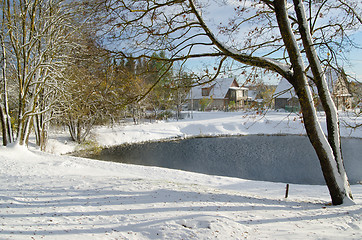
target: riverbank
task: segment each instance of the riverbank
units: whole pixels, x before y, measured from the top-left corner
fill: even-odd
[[[16,146],[0,147],[0,180],[2,184],[0,190],[0,239],[47,239],[51,240],[126,239],[148,240],[153,239],[231,239],[361,239],[362,220],[362,185],[351,185],[356,205],[331,206],[327,187],[323,185],[311,185],[289,184],[289,198],[285,198],[285,184],[208,175],[164,168],[141,166],[101,161],[51,154]],[[297,115],[282,113],[273,113],[265,116],[243,113],[195,113],[194,118],[181,120],[138,125],[120,125],[113,128],[101,127],[94,131],[94,139],[105,145],[115,145],[125,142],[140,142],[186,136],[252,133],[282,133],[303,134],[303,125]],[[57,154],[74,151],[78,146],[70,141],[66,132],[56,132],[51,135],[50,150]],[[361,130],[352,131],[344,127],[341,134],[362,138]]]
[[[267,135],[278,134],[306,135],[300,114],[292,113],[270,111],[265,114],[261,115],[254,112],[202,112],[184,113],[186,118],[178,121],[176,120],[160,121],[149,123],[147,122],[137,125],[131,123],[115,125],[112,127],[104,126],[100,126],[94,129],[93,136],[90,148],[99,147],[108,147],[128,143],[135,143],[159,140],[181,138],[187,138],[197,136],[226,136],[244,135],[267,134]],[[79,146],[69,140],[69,136],[67,132],[56,132],[50,134],[50,139],[47,148],[47,152],[58,154],[62,154],[72,152],[89,146]],[[345,137],[362,138],[362,128],[353,129],[348,127],[345,123],[353,125],[362,123],[362,118],[354,118],[349,114],[340,112],[341,130],[341,136]],[[326,132],[326,126],[323,112],[318,112],[322,127]]]

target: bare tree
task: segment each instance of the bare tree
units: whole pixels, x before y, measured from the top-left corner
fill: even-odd
[[[65,69],[64,76],[66,80],[64,83],[64,93],[59,102],[59,106],[61,113],[58,117],[58,121],[68,126],[71,139],[79,143],[85,141],[94,125],[101,122],[106,113],[113,110],[113,115],[117,112],[116,108],[120,100],[114,97],[115,93],[112,89],[114,85],[114,76],[111,76],[112,69],[109,70],[107,58],[101,55],[106,54],[101,50],[91,41],[85,41],[89,43],[82,43],[82,50],[74,54],[72,63]]]
[[[38,144],[43,145],[45,141],[46,135],[45,131],[49,122],[50,110],[55,101],[56,94],[61,71],[67,58],[64,54],[72,45],[68,40],[74,29],[70,23],[70,19],[74,18],[74,13],[73,9],[69,7],[67,1],[59,0],[43,0],[29,1],[23,0],[9,1],[5,0],[1,2],[3,18],[2,23],[1,39],[3,56],[3,79],[4,85],[8,80],[7,75],[12,78],[13,85],[16,90],[16,99],[17,103],[14,111],[18,116],[10,116],[17,121],[13,126],[16,134],[16,141],[21,145],[27,142],[32,128],[34,128],[36,135]],[[7,88],[3,86],[5,116],[9,119],[8,112],[6,109],[6,101]],[[8,132],[8,137],[10,142],[12,133]]]
[[[7,67],[7,49],[6,49],[4,37],[5,37],[5,15],[4,13],[5,9],[5,5],[3,2],[2,7],[2,20],[0,38],[0,42],[1,46],[2,56],[1,60],[2,64],[1,68],[2,72],[2,81],[1,79],[2,84],[0,100],[0,118],[2,126],[3,145],[5,146],[9,143],[13,142],[14,141],[11,123],[11,119],[9,107],[8,96],[8,90]]]
[[[157,60],[169,63],[197,58],[214,58],[219,61],[212,70],[217,75],[229,58],[241,64],[265,69],[277,73],[289,81],[293,86],[298,96],[302,111],[307,134],[318,156],[327,186],[330,192],[333,204],[338,205],[352,199],[352,195],[344,168],[341,150],[338,114],[329,92],[323,69],[323,64],[336,64],[341,56],[340,51],[335,51],[335,47],[343,47],[346,41],[350,41],[347,33],[360,27],[360,19],[358,15],[361,11],[356,2],[350,1],[312,1],[294,0],[290,3],[285,0],[239,1],[167,0],[142,0],[138,1],[126,0],[98,1],[108,12],[107,22],[108,29],[107,36],[118,42],[117,47],[113,48],[114,52],[132,59],[142,58],[155,59],[152,55],[155,51],[164,51],[169,54],[167,58],[158,58]],[[318,94],[326,114],[328,135],[324,134],[317,117],[310,88],[306,74],[309,68],[313,74],[312,79],[318,90]],[[222,19],[208,15],[208,11],[214,13],[210,7],[216,4],[220,9],[228,10],[228,15]]]
[[[7,67],[6,63],[6,51],[5,44],[3,38],[3,33],[2,31],[0,38],[1,38],[0,43],[1,41],[2,53],[2,95],[0,98],[1,102],[0,103],[0,118],[2,126],[3,145],[5,146],[9,143],[13,142],[14,141],[13,136],[9,106],[8,97],[8,86],[7,88],[8,82],[6,72]]]

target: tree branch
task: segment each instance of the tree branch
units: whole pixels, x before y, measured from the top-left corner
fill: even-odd
[[[362,18],[355,10],[355,8],[354,8],[350,5],[344,1],[342,0],[338,0],[339,2],[345,6],[351,11],[352,11],[352,12],[359,22],[362,24]]]
[[[196,7],[194,0],[188,0],[192,11],[198,20],[202,28],[206,34],[212,42],[221,52],[239,62],[252,66],[260,67],[266,69],[271,70],[278,73],[284,77],[288,79],[293,75],[291,69],[290,71],[290,66],[281,63],[269,58],[257,57],[237,52],[237,51],[226,46],[216,38],[216,37],[208,27],[201,16]]]

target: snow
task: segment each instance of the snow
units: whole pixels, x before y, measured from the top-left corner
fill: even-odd
[[[286,185],[282,183],[260,182],[227,177],[214,176],[161,168],[140,166],[84,159],[41,152],[15,145],[8,147],[0,147],[0,178],[2,184],[0,190],[0,239],[361,239],[362,185],[351,185],[356,205],[331,206],[327,186],[290,184],[289,198],[284,198]],[[194,113],[194,119],[137,125],[127,125],[110,128],[98,128],[95,137],[98,141],[107,140],[105,144],[110,145],[125,142],[131,142],[170,138],[181,136],[202,135],[277,133],[303,134],[303,127],[297,115],[273,112],[263,116],[241,113]],[[65,138],[58,135],[53,140],[53,151],[73,148],[71,143],[64,144]],[[351,131],[343,129],[342,136],[362,137],[361,130]]]
[[[109,127],[99,127],[93,131],[95,140],[102,146],[110,146],[119,145],[125,143],[131,143],[178,138],[184,138],[196,136],[244,135],[255,134],[298,134],[296,135],[306,134],[302,120],[300,115],[293,113],[279,112],[271,111],[265,114],[257,114],[254,112],[184,112],[183,115],[189,115],[185,119],[177,121],[176,120],[152,122],[152,123],[147,122],[137,125],[128,124]],[[66,140],[66,136],[61,138],[57,133],[57,139],[52,136],[48,147],[48,151],[54,153],[65,153],[73,151],[76,146]],[[353,129],[344,127],[341,123],[341,137],[356,137],[360,138],[362,135],[362,129]],[[346,115],[341,113],[340,117],[342,121],[350,122],[352,125],[357,124],[362,122],[362,118],[352,119]],[[326,133],[326,124],[324,120],[325,114],[320,112],[318,114],[323,129]]]

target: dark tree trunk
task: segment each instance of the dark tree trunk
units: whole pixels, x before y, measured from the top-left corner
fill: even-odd
[[[312,95],[309,87],[302,56],[289,22],[285,4],[285,0],[275,0],[274,3],[275,11],[280,31],[291,61],[293,72],[293,76],[287,79],[294,87],[298,96],[302,109],[304,124],[310,141],[314,148],[319,159],[323,174],[331,196],[333,205],[337,205],[342,204],[346,198],[350,198],[352,197],[348,182],[345,173],[343,165],[338,165],[335,158],[337,153],[333,150],[340,150],[339,142],[334,141],[336,138],[334,137],[332,141],[328,141],[325,136],[318,121]],[[338,117],[331,115],[327,117],[331,128],[338,129],[338,122],[330,120]],[[322,85],[319,90],[321,95],[324,96],[328,90]],[[305,48],[310,48],[311,46],[306,41]],[[297,12],[298,11],[302,10],[297,8],[301,6],[295,6]],[[319,77],[323,73],[319,71]],[[307,31],[304,29],[300,31]],[[339,134],[334,132],[333,134]]]

